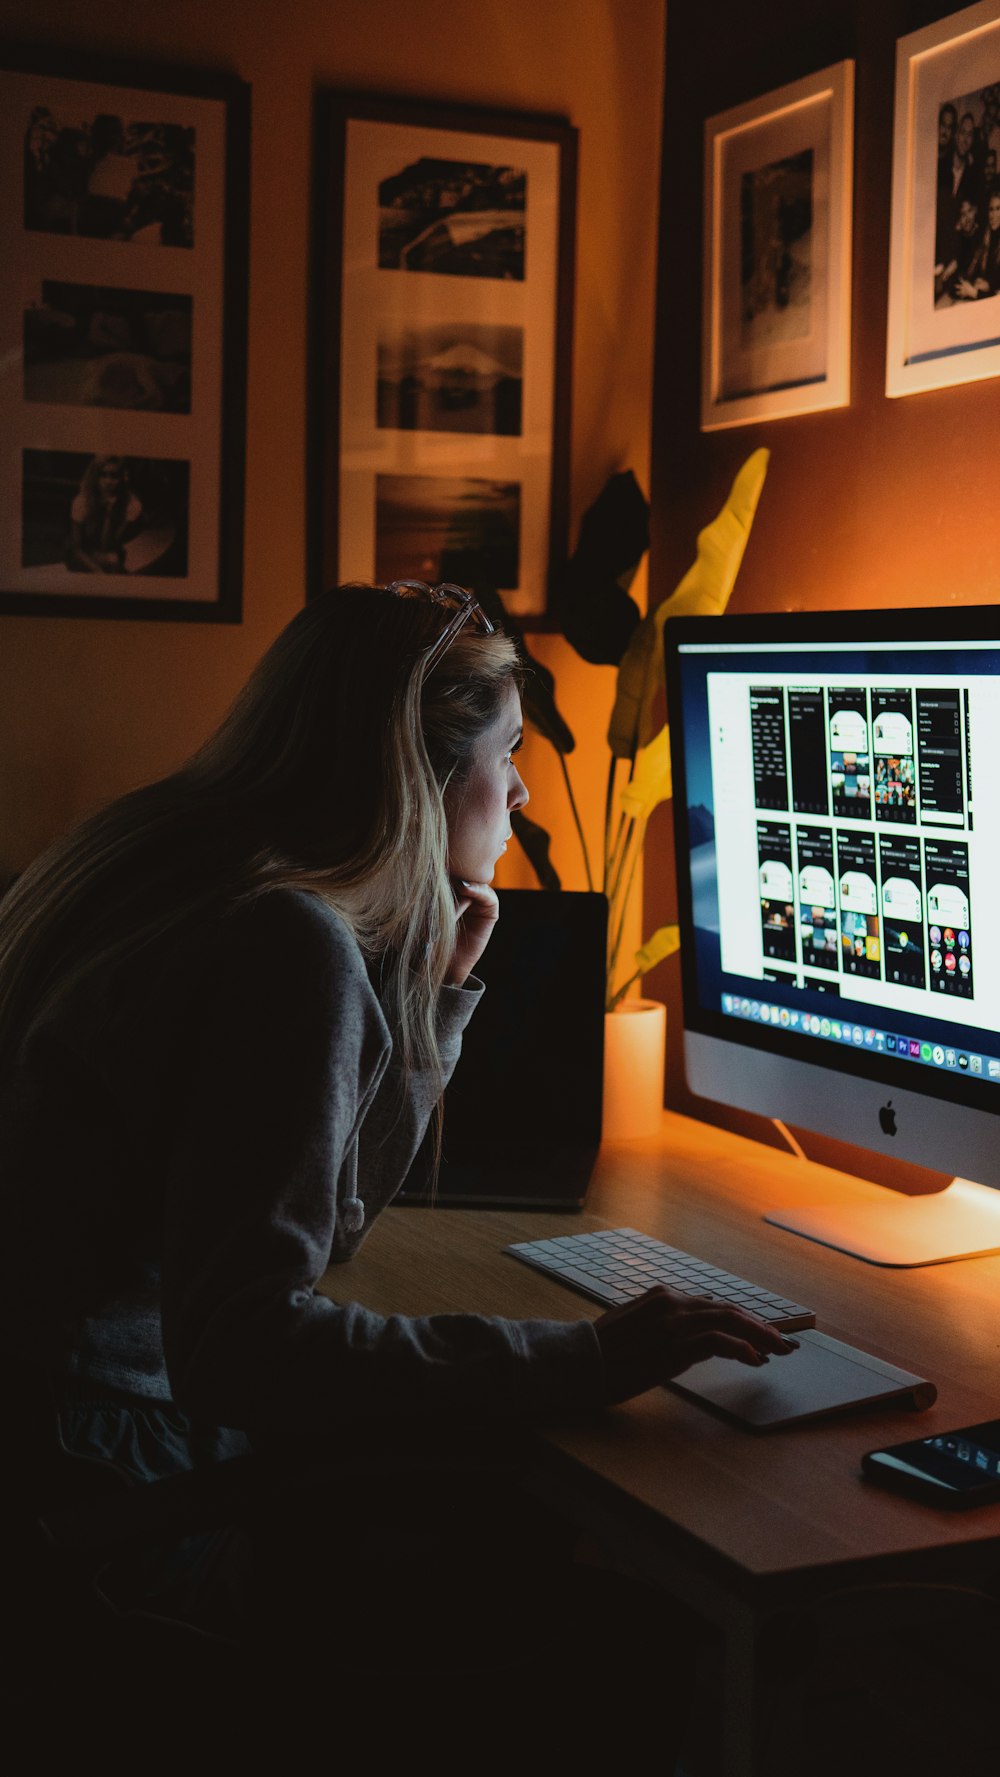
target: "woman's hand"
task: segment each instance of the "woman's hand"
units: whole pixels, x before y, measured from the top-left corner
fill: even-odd
[[[594,1324],[605,1363],[611,1402],[622,1401],[678,1376],[689,1367],[711,1356],[722,1356],[759,1368],[772,1355],[785,1354],[796,1347],[774,1328],[745,1311],[707,1298],[693,1297],[665,1286],[656,1286],[642,1296],[605,1312]]]
[[[499,904],[496,892],[488,883],[453,880],[452,885],[455,896],[455,943],[451,966],[446,977],[446,984],[459,986],[463,985],[486,948],[499,915]]]

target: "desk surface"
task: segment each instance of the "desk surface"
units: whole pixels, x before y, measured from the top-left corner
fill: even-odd
[[[820,1329],[936,1382],[939,1400],[923,1414],[892,1403],[758,1435],[735,1426],[663,1388],[612,1410],[547,1426],[543,1442],[557,1469],[596,1490],[646,1538],[661,1539],[664,1551],[699,1559],[751,1587],[846,1563],[883,1563],[1000,1538],[1000,1505],[951,1515],[882,1491],[861,1479],[859,1465],[864,1450],[1000,1415],[1000,1255],[905,1271],[885,1271],[763,1223],[766,1209],[843,1198],[860,1187],[848,1177],[667,1112],[660,1135],[648,1140],[604,1146],[583,1215],[402,1208],[387,1211],[350,1267],[332,1270],[324,1286],[335,1299],[361,1301],[376,1311],[415,1314],[453,1310],[568,1319],[599,1313],[598,1308],[503,1253],[511,1241],[604,1226],[631,1225],[811,1305]]]

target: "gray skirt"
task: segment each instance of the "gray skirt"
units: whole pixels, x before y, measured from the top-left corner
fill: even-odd
[[[57,1477],[56,1496],[65,1504],[123,1487],[143,1486],[249,1453],[252,1444],[242,1432],[197,1426],[174,1404],[132,1395],[76,1378],[49,1377],[51,1445],[48,1471]],[[159,1537],[98,1560],[89,1582],[101,1603],[118,1614],[135,1614],[185,1626],[197,1633],[236,1642],[240,1638],[249,1584],[249,1553],[244,1533],[235,1526],[178,1538]]]

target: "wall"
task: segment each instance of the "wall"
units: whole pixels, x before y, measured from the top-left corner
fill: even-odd
[[[764,11],[722,1],[671,0],[667,30],[661,238],[654,393],[652,599],[663,598],[692,559],[696,531],[716,512],[741,461],[760,444],[772,450],[768,479],[730,608],[734,612],[979,603],[1000,599],[1000,508],[996,496],[1000,433],[1000,383],[997,379],[888,401],[884,394],[895,39],[957,9],[937,0],[773,0]],[[700,378],[703,124],[706,118],[849,56],[856,61],[852,400],[841,410],[704,434],[699,431]],[[775,1141],[770,1125],[691,1099],[683,1085],[678,962],[674,959],[648,978],[645,990],[669,1001],[668,1103]],[[666,811],[646,843],[646,929],[670,917],[675,904],[671,819]],[[880,1178],[888,1175],[870,1156],[804,1137],[810,1156]],[[892,1176],[911,1189],[932,1177],[901,1168]]]
[[[229,69],[252,84],[251,262],[244,620],[241,626],[5,617],[0,620],[0,878],[28,862],[68,821],[136,783],[174,767],[216,723],[252,664],[304,599],[307,271],[312,93],[323,84],[564,115],[580,128],[579,220],[573,394],[572,514],[575,521],[612,471],[629,465],[648,487],[655,239],[665,0],[480,0],[475,7],[453,0],[297,0],[237,0],[107,1],[96,11],[88,0],[33,0],[29,26],[21,0],[0,0],[0,36],[145,60]],[[614,677],[610,670],[587,667],[556,637],[538,637],[532,646],[555,672],[559,701],[580,742],[571,767],[592,845],[597,843],[603,809],[604,733]],[[553,857],[568,887],[583,887],[582,867],[554,757],[542,741],[529,738],[524,757],[538,817],[554,831]],[[530,880],[526,866],[513,857],[505,862],[508,881]]]

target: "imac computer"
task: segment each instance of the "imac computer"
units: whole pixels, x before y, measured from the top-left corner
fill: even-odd
[[[687,1079],[693,1093],[957,1176],[945,1192],[913,1197],[878,1186],[767,1219],[872,1262],[910,1266],[1000,1250],[1000,607],[674,619],[664,629],[672,752]]]

